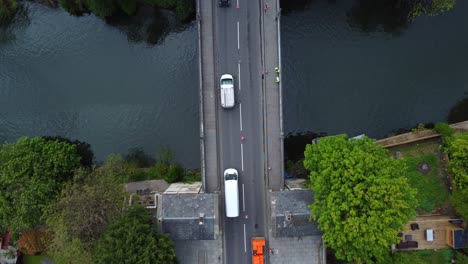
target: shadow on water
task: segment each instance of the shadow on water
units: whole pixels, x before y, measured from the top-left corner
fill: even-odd
[[[466,121],[468,120],[468,96],[465,97],[465,98],[456,103],[456,104],[450,111],[447,118],[447,122],[451,124],[451,123],[455,123],[459,122]]]
[[[286,160],[290,160],[296,162],[304,159],[304,154],[305,148],[307,144],[311,144],[313,139],[326,136],[326,133],[317,133],[309,131],[302,133],[288,133],[284,139],[284,155]]]
[[[287,0],[280,0],[280,5],[281,11],[283,15],[286,15],[297,12],[308,10],[315,1],[316,0],[297,0],[293,1]]]
[[[313,139],[326,136],[326,133],[316,133],[308,131],[303,133],[289,133],[284,139],[284,162],[286,178],[306,178],[308,174],[307,170],[303,167],[304,154],[305,148],[307,144],[311,144]]]
[[[15,42],[16,38],[16,34],[26,29],[31,23],[29,15],[29,8],[24,5],[19,5],[16,13],[13,19],[4,23],[4,24],[0,25],[0,47],[4,44],[8,44],[12,42]]]
[[[178,21],[174,13],[170,11],[161,9],[157,9],[147,5],[139,6],[135,15],[129,16],[122,12],[120,12],[107,19],[106,18],[106,23],[118,29],[126,35],[128,40],[133,43],[145,42],[148,44],[153,45],[157,44],[165,38],[170,32],[181,32],[187,28],[187,24],[184,24]]]
[[[414,6],[414,1],[400,0],[356,0],[353,6],[347,15],[348,19],[348,24],[353,28],[361,30],[365,32],[383,32],[387,33],[398,34],[407,28],[410,22],[411,22],[409,18]]]

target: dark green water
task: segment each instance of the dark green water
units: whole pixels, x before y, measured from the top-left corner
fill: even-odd
[[[346,133],[352,136],[364,133],[372,137],[382,137],[400,128],[409,128],[421,123],[445,121],[451,109],[468,94],[468,1],[458,1],[453,10],[435,17],[419,17],[415,21],[406,23],[401,18],[401,12],[375,3],[393,1],[351,1],[301,0],[292,5],[285,5],[286,14],[282,18],[282,50],[284,74],[283,82],[284,92],[284,125],[287,132],[315,131],[331,134]],[[465,115],[468,120],[468,108]]]
[[[11,27],[0,32],[0,141],[12,141],[23,135],[60,135],[86,141],[91,144],[98,159],[102,160],[110,153],[125,153],[130,147],[141,147],[148,153],[154,155],[164,148],[172,149],[176,158],[191,167],[199,167],[198,79],[196,27],[193,23],[183,30],[173,31],[155,46],[144,41],[134,42],[127,39],[139,39],[134,26],[122,24],[118,27],[110,26],[94,16],[74,17],[59,9],[55,10],[38,4],[27,4],[27,16],[20,16]]]
[[[130,21],[114,20],[110,25],[93,16],[73,17],[62,11],[27,2],[26,9],[11,26],[0,30],[0,141],[13,141],[23,135],[59,135],[90,142],[99,161],[110,153],[125,153],[129,148],[140,147],[153,156],[166,147],[172,149],[177,160],[190,167],[199,167],[198,84],[196,26],[192,24],[165,32],[161,38],[159,26],[165,22],[152,22],[148,17],[161,15],[145,11],[140,18]],[[454,10],[437,17],[422,17],[411,23],[403,24],[388,22],[387,27],[379,26],[379,19],[365,20],[369,10],[354,10],[352,1],[301,0],[302,5],[286,12],[282,20],[282,36],[284,100],[284,123],[286,132],[316,131],[330,134],[345,133],[352,135],[364,133],[374,137],[381,137],[399,128],[410,127],[422,122],[436,122],[445,120],[451,109],[468,94],[468,3],[459,0]],[[364,29],[359,21],[371,21]],[[349,18],[352,11],[358,14],[354,20]]]

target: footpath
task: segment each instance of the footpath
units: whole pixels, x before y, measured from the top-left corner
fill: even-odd
[[[280,191],[284,189],[284,160],[283,137],[282,90],[281,47],[280,23],[281,17],[279,0],[261,0],[263,8],[261,23],[262,37],[262,55],[264,70],[263,92],[264,96],[264,125],[265,147],[265,163],[266,180],[268,188],[266,200],[266,209],[268,225],[268,246],[271,250],[267,257],[267,263],[310,263],[319,264],[324,263],[323,249],[320,236],[290,237],[274,237],[275,223],[275,213],[272,214],[271,191]]]

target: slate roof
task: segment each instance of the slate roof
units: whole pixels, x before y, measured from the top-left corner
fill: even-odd
[[[275,237],[289,237],[312,236],[320,236],[323,234],[318,229],[315,221],[310,221],[310,210],[307,206],[313,202],[313,192],[310,190],[296,190],[294,191],[279,191],[271,193],[271,204],[272,220],[275,221],[275,229],[273,233]]]
[[[215,240],[218,233],[218,194],[205,194],[165,194],[161,195],[161,200],[158,205],[161,209],[158,216],[158,226],[163,233],[168,233],[172,240]],[[200,225],[200,216],[203,215],[203,224]]]

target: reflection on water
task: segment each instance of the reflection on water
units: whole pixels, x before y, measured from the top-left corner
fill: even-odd
[[[141,147],[146,153],[156,156],[159,151],[166,148],[173,150],[175,158],[188,167],[199,167],[198,124],[198,100],[196,27],[192,23],[183,31],[165,31],[165,37],[157,41],[158,45],[128,42],[126,31],[110,25],[92,15],[74,17],[59,9],[52,9],[39,4],[25,2],[28,20],[19,20],[2,33],[0,48],[0,141],[12,141],[23,135],[58,135],[87,142],[91,144],[99,161],[110,153],[126,153],[129,148]]]
[[[132,16],[129,16],[122,12],[116,14],[105,20],[108,24],[118,29],[127,35],[127,39],[131,42],[135,43],[140,42],[146,42],[147,44],[154,45],[163,40],[169,33],[182,32],[191,24],[184,24],[178,21],[174,13],[166,10],[157,9],[147,5],[139,5],[136,14]]]
[[[285,132],[315,131],[330,134],[346,133],[352,136],[363,134],[376,138],[380,138],[400,127],[411,127],[420,123],[434,123],[444,121],[451,107],[461,99],[468,90],[468,34],[468,1],[458,1],[454,9],[441,15],[432,17],[421,16],[409,23],[405,18],[405,11],[399,7],[387,8],[384,4],[392,1],[339,1],[316,0],[304,2],[311,4],[306,10],[284,15],[282,21],[282,45],[284,121]]]
[[[399,33],[407,28],[410,22],[409,20],[410,14],[414,5],[415,1],[389,0],[356,0],[348,14],[348,22],[350,26],[360,29],[366,32],[371,32],[382,31],[388,33]]]

